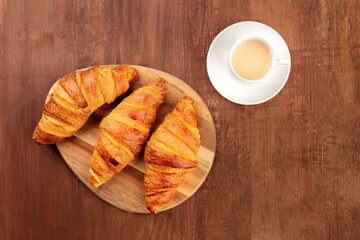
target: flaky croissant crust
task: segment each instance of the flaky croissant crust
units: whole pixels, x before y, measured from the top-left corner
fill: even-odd
[[[134,91],[131,95],[124,99],[107,117],[103,119],[100,125],[100,129],[102,133],[95,146],[95,150],[90,161],[90,174],[89,181],[94,187],[98,187],[112,177],[114,173],[121,171],[141,150],[146,140],[148,139],[151,127],[156,118],[156,114],[159,107],[163,101],[165,92],[165,80],[159,77],[147,85]]]
[[[59,141],[64,138],[73,135],[85,123],[92,112],[105,103],[111,103],[120,95],[127,91],[129,87],[129,83],[137,78],[138,74],[137,70],[131,67],[123,65],[113,67],[97,66],[84,71],[77,71],[69,73],[59,80],[55,88],[48,98],[43,111],[42,116],[32,136],[34,142],[41,144],[51,144]]]
[[[163,122],[159,127],[152,135],[145,148],[144,159],[146,163],[146,168],[144,180],[144,187],[146,198],[145,200],[148,210],[154,214],[160,211],[162,207],[171,201],[176,191],[177,187],[181,185],[185,180],[187,173],[197,166],[197,155],[200,145],[200,138],[195,111],[193,107],[193,100],[189,97],[184,97],[178,103],[173,111],[166,116]]]

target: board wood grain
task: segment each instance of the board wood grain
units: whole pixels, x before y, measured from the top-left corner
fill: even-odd
[[[163,207],[162,211],[172,208],[180,204],[193,195],[202,184],[211,169],[215,153],[216,145],[216,133],[214,123],[210,112],[203,100],[191,87],[181,80],[167,73],[155,69],[139,66],[133,66],[139,71],[139,78],[131,84],[128,92],[118,98],[113,104],[105,104],[94,112],[84,126],[77,132],[72,137],[64,139],[56,144],[61,154],[66,162],[80,180],[93,192],[105,201],[121,209],[132,212],[143,213],[149,213],[145,205],[145,196],[143,187],[143,183],[145,168],[145,163],[143,159],[143,152],[136,156],[132,162],[120,172],[114,175],[113,178],[98,188],[92,187],[88,181],[89,173],[89,163],[94,150],[94,146],[101,133],[98,127],[101,120],[111,112],[123,98],[133,91],[147,84],[155,78],[161,77],[166,80],[166,89],[164,103],[160,106],[155,123],[154,122],[153,130],[159,126],[167,113],[171,112],[176,105],[179,99],[186,95],[194,99],[194,107],[197,115],[198,123],[201,139],[201,143],[198,155],[198,167],[189,173],[184,183],[180,186],[171,202]],[[56,82],[49,92],[49,96],[56,85]],[[86,70],[87,68],[79,70]]]

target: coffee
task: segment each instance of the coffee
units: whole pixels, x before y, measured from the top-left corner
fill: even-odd
[[[253,39],[249,39],[239,43],[235,48],[232,54],[231,59],[231,63],[234,70],[239,76],[245,79],[250,80],[257,80],[261,78],[267,74],[271,67],[272,63],[272,55],[269,49],[266,44],[261,41]]]

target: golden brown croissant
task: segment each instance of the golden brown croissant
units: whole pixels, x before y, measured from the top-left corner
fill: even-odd
[[[85,71],[75,71],[68,74],[61,78],[48,99],[46,103],[40,120],[34,132],[32,137],[34,141],[39,144],[51,144],[59,141],[66,137],[72,136],[77,130],[83,126],[92,112],[105,103],[111,103],[120,95],[126,92],[129,87],[129,83],[137,78],[138,74],[137,70],[131,67],[121,65],[114,67],[109,67],[99,66],[91,68]]]
[[[165,80],[159,77],[147,85],[134,91],[131,95],[124,99],[107,117],[102,120],[99,127],[102,133],[95,145],[95,149],[90,162],[90,174],[89,181],[94,187],[98,187],[112,177],[114,173],[121,171],[141,150],[146,140],[148,139],[152,123],[155,121],[158,108],[163,102],[165,91]]]
[[[159,127],[152,135],[145,148],[144,159],[146,163],[146,168],[144,182],[144,186],[146,198],[146,205],[149,211],[155,214],[160,211],[162,207],[171,201],[176,191],[177,187],[183,183],[188,172],[197,166],[197,154],[200,144],[200,138],[199,131],[197,127],[197,119],[193,105],[194,100],[189,97],[184,97],[178,103],[173,111],[166,116],[163,122]]]

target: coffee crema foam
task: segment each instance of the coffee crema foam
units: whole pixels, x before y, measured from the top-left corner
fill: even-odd
[[[231,63],[233,68],[238,75],[248,80],[257,80],[261,78],[267,74],[272,64],[272,56],[270,51],[268,47],[262,42],[258,40],[246,40],[238,44],[234,50],[231,57]]]

